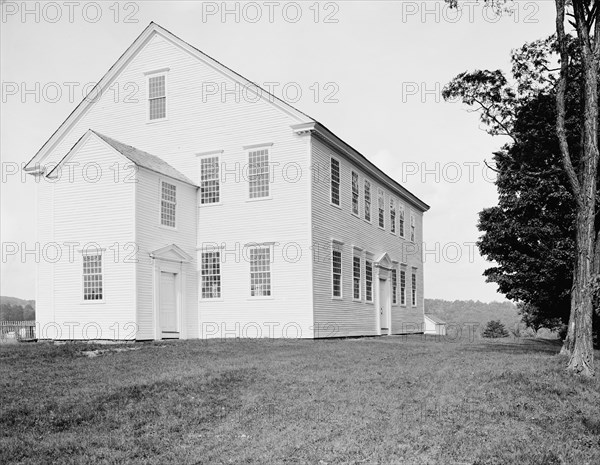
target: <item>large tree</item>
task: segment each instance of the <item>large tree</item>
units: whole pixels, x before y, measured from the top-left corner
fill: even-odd
[[[600,155],[598,144],[598,77],[600,61],[600,0],[555,0],[556,10],[555,24],[560,68],[555,87],[556,129],[563,169],[566,174],[575,205],[575,240],[576,254],[573,275],[573,285],[568,333],[562,350],[569,355],[568,370],[588,376],[594,375],[592,331],[593,302],[598,286],[598,265],[600,261],[600,247],[595,247],[599,240],[595,219],[597,211],[597,174]],[[566,98],[572,63],[569,49],[571,42],[566,32],[566,22],[573,28],[576,38],[573,44],[580,58],[581,80],[581,100],[579,139],[580,150],[575,149],[568,141]],[[487,4],[501,10],[507,0],[484,0]],[[446,0],[453,8],[458,6],[459,0]],[[537,62],[533,64],[541,74],[546,70]]]

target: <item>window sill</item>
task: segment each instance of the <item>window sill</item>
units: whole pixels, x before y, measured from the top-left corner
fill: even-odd
[[[105,304],[107,300],[103,299],[101,300],[84,300],[80,301],[80,304],[85,305],[101,304]]]
[[[273,296],[251,296],[246,299],[248,301],[260,301],[271,300],[275,300],[275,297]]]
[[[374,305],[374,301],[366,301],[365,303],[367,304]]]
[[[177,231],[177,227],[172,227],[160,224],[157,226],[161,229],[172,231],[178,232]]]
[[[394,232],[390,231],[390,234],[394,236],[395,237],[398,235]]]
[[[220,202],[216,202],[212,203],[199,203],[199,208],[211,207],[215,206],[220,206],[224,203]]]
[[[357,299],[353,298],[352,302],[353,300],[353,302],[362,303],[362,299]]]
[[[364,219],[364,222],[370,225],[372,224],[372,221],[370,220]]]
[[[333,296],[332,295],[331,300],[338,301],[343,301],[343,297],[337,297]]]
[[[265,197],[249,198],[244,201],[248,202],[256,202],[272,200],[274,198],[271,196],[267,196]]]
[[[330,206],[334,207],[340,210],[342,210],[342,209],[341,205],[338,205],[330,201]]]
[[[378,225],[378,229],[384,231],[385,231],[385,228]]]
[[[222,297],[218,298],[201,298],[200,297],[199,302],[223,302],[224,300],[224,298]]]
[[[148,119],[146,120],[146,124],[154,124],[164,122],[169,120],[168,117],[164,117],[166,118],[154,119],[152,120]]]

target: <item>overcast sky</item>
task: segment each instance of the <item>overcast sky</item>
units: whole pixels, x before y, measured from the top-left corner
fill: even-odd
[[[168,1],[124,2],[115,7],[115,2],[26,2],[26,13],[21,2],[2,2],[1,68],[2,93],[0,150],[3,172],[1,187],[1,239],[3,243],[1,294],[30,299],[35,298],[35,254],[6,256],[7,242],[34,249],[35,236],[35,211],[33,178],[12,173],[14,167],[29,160],[82,99],[85,86],[99,79],[152,20],[252,81],[275,89],[274,93],[329,128],[432,207],[425,215],[425,297],[446,299],[505,300],[493,284],[486,283],[482,273],[490,265],[476,251],[478,211],[497,203],[493,174],[482,163],[506,141],[485,134],[476,116],[461,104],[442,101],[440,89],[459,72],[476,69],[509,69],[510,51],[526,42],[551,35],[554,23],[554,2],[518,1],[513,15],[498,19],[476,2],[468,2],[459,15],[435,1],[242,2],[230,3],[224,16],[221,2]]]

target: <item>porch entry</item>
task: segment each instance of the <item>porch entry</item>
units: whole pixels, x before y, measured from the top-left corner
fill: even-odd
[[[162,338],[179,338],[178,317],[176,279],[177,273],[160,271],[160,292],[159,319]]]
[[[388,283],[386,279],[379,279],[379,300],[380,322],[380,327],[382,331],[385,330],[385,331],[389,330],[390,310],[390,296]]]

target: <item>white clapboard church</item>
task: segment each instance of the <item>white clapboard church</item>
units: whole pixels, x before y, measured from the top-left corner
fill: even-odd
[[[422,251],[423,214],[430,207],[321,124],[267,92],[158,25],[152,22],[109,70],[89,96],[80,103],[29,162],[25,169],[36,178],[38,241],[47,252],[37,268],[36,314],[39,338],[146,340],[171,338],[258,337],[316,338],[424,332]],[[231,89],[239,89],[243,97],[231,95]]]

